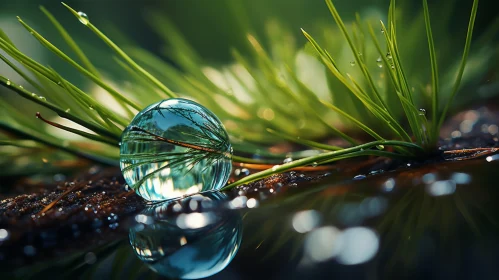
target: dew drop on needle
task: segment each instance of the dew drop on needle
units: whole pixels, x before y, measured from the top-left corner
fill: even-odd
[[[89,19],[86,13],[80,11],[76,14],[78,14],[78,18],[81,23],[85,25],[87,25],[89,23]]]
[[[232,160],[232,150],[227,133],[220,120],[211,112],[200,104],[185,99],[173,98],[154,103],[137,114],[122,134],[120,149],[120,166],[127,184],[146,200],[155,201],[170,199],[190,194],[211,190],[218,190],[224,186],[230,175]]]
[[[378,67],[380,68],[384,67],[383,66],[382,58],[380,56],[376,61]]]

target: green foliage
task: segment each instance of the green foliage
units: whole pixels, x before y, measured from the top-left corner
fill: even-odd
[[[443,36],[452,9],[447,9],[437,20],[438,28],[430,26],[430,13],[427,3],[423,0],[423,13],[409,20],[404,18],[392,0],[388,12],[386,26],[378,13],[367,13],[363,20],[358,13],[352,23],[344,21],[331,0],[325,1],[338,29],[322,24],[309,33],[302,30],[307,42],[303,46],[284,28],[274,21],[269,22],[267,28],[269,47],[265,47],[251,34],[246,35],[252,52],[247,55],[233,49],[234,64],[222,66],[211,66],[201,58],[169,21],[156,12],[149,19],[153,28],[169,45],[167,55],[176,66],[135,45],[119,46],[92,24],[85,15],[64,4],[75,17],[107,45],[114,54],[114,60],[132,83],[117,86],[108,80],[85,53],[57,19],[45,9],[41,8],[74,54],[75,59],[54,45],[21,19],[20,23],[45,47],[71,66],[113,100],[112,105],[104,104],[68,80],[52,68],[42,65],[19,50],[4,32],[0,30],[0,47],[7,55],[0,58],[19,74],[37,93],[32,92],[1,76],[0,83],[25,98],[89,130],[88,132],[68,125],[57,125],[58,120],[46,122],[89,139],[91,143],[83,139],[72,141],[48,133],[47,128],[26,118],[25,113],[5,105],[0,128],[10,132],[1,142],[11,144],[13,138],[33,139],[39,143],[98,161],[115,164],[118,156],[117,144],[124,128],[139,110],[159,100],[179,96],[194,99],[213,111],[224,123],[229,132],[236,153],[260,154],[268,158],[281,158],[285,156],[266,152],[265,146],[285,139],[320,150],[334,150],[317,154],[252,175],[227,187],[230,187],[299,166],[321,164],[356,156],[414,157],[436,149],[440,128],[461,85],[470,82],[472,75],[466,75],[465,67],[468,60],[474,60],[479,67],[471,70],[480,74],[487,70],[493,52],[470,53],[472,33],[479,0],[474,0],[462,58],[456,67],[443,49],[450,49],[455,42],[450,38],[437,40],[448,45],[440,46],[435,43],[434,35]],[[323,139],[332,136],[342,138],[349,147],[328,146],[319,142]],[[422,32],[426,34],[430,66],[424,63],[418,52],[425,47],[419,37]],[[382,151],[379,147],[394,145],[394,152]],[[455,74],[451,78],[438,76],[443,71]],[[240,156],[233,156],[238,161],[256,162]],[[420,108],[429,108],[428,116]],[[12,61],[18,61],[23,67],[18,67]]]

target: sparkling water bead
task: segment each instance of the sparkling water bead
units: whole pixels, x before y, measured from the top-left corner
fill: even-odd
[[[175,98],[161,101],[149,106],[135,116],[131,123],[123,132],[120,145],[120,166],[126,182],[143,198],[150,201],[160,201],[209,190],[218,190],[227,182],[231,169],[231,163],[232,149],[226,132],[220,120],[211,112],[201,105],[186,99]]]

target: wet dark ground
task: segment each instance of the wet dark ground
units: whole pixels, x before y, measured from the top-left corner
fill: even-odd
[[[328,279],[344,277],[350,279],[496,279],[499,271],[499,198],[498,179],[499,155],[476,152],[467,154],[442,154],[425,162],[357,161],[341,164],[330,170],[313,173],[294,171],[268,178],[223,194],[209,194],[202,198],[189,198],[160,205],[148,205],[126,187],[118,169],[95,166],[79,173],[73,180],[50,183],[19,183],[18,196],[14,187],[11,196],[0,197],[0,279],[50,278],[147,279],[165,276],[207,275],[216,272],[210,279]],[[462,112],[449,122],[444,132],[454,137],[443,140],[442,151],[480,147],[497,147],[497,114],[484,108]],[[251,171],[238,169],[239,177]],[[49,210],[44,210],[53,201],[57,201]],[[67,196],[57,200],[66,191]]]

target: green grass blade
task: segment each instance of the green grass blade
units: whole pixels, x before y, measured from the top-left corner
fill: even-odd
[[[318,52],[323,62],[333,75],[355,96],[364,104],[366,108],[370,111],[382,121],[388,125],[393,131],[403,139],[407,141],[411,141],[410,137],[395,119],[384,109],[370,98],[369,98],[365,92],[355,81],[351,76],[347,74],[348,78],[352,81],[352,83],[348,82],[347,77],[341,74],[326,55],[324,51],[308,33],[303,30],[302,31],[305,36]]]
[[[355,124],[361,129],[370,135],[377,140],[386,140],[370,128],[349,114],[345,112],[339,108],[328,102],[323,100],[320,100],[325,106],[333,110],[342,116],[353,122]]]
[[[104,122],[107,127],[107,129],[111,132],[116,135],[120,135],[122,131],[122,129],[118,128],[110,119],[109,113],[105,110],[101,110],[101,106],[93,108],[95,109],[90,109],[87,104],[87,106],[85,109],[87,112],[87,114],[93,116],[92,112],[90,111],[97,111],[97,113]],[[54,70],[52,69],[53,74],[60,80],[61,84],[62,87],[66,89],[66,91],[70,92],[74,92],[70,84],[64,79]],[[78,93],[77,91],[76,96],[88,97],[85,95],[82,92]],[[92,104],[92,103],[88,101],[86,102],[82,102],[88,104]],[[94,120],[98,121],[98,119],[94,118]],[[91,98],[86,98],[89,99]]]
[[[412,93],[410,90],[403,66],[402,66],[400,57],[396,43],[396,39],[394,40],[390,38],[389,33],[382,21],[380,21],[387,45],[390,53],[392,57],[393,65],[392,69],[394,71],[400,86],[402,95],[403,96],[408,99],[410,104],[415,104],[412,97]],[[404,110],[413,134],[416,138],[417,142],[421,144],[423,142],[423,138],[420,131],[421,125],[417,116],[407,106],[405,102],[402,102],[402,106]],[[394,27],[391,28],[393,33]],[[395,34],[393,34],[393,38],[395,38]],[[394,25],[392,22],[391,24],[393,27]]]
[[[67,31],[51,13],[44,7],[40,5],[40,10],[45,14],[58,31],[61,36],[64,40],[77,56],[85,67],[96,77],[101,77],[100,73],[88,58],[78,45],[73,39]]]
[[[472,36],[475,21],[478,8],[479,0],[474,0],[468,27],[465,45],[462,57],[461,62],[453,88],[449,98],[446,103],[444,108],[440,116],[437,128],[433,131],[434,135],[434,139],[438,139],[438,134],[443,123],[445,119],[450,106],[451,105],[456,94],[459,88],[466,64],[466,62],[469,52],[471,46]]]
[[[77,11],[76,11],[66,4],[62,3],[75,17],[81,21],[86,22],[84,25],[86,26],[93,32],[102,40],[115,52],[124,60],[134,69],[143,75],[166,94],[169,97],[174,98],[178,96],[155,77],[139,65],[127,54],[97,28],[89,22],[87,18],[83,18],[79,15]]]
[[[114,98],[120,102],[125,103],[131,106],[137,110],[141,110],[141,107],[137,104],[116,91],[99,78],[84,68],[47,40],[18,17],[19,22],[43,45],[48,49],[57,55],[62,59],[71,65],[88,78],[111,94]],[[124,108],[127,105],[123,104]]]
[[[343,22],[340,16],[331,0],[326,0],[326,3],[334,19],[348,43],[354,55],[355,59],[366,79],[378,103],[384,110],[388,110],[388,109],[384,101],[380,95],[368,70],[364,62],[360,57],[359,51],[358,51],[349,35]]]
[[[296,137],[288,135],[284,133],[279,132],[269,128],[267,128],[267,132],[289,141],[299,144],[322,150],[329,150],[333,151],[342,150],[343,148],[341,147],[324,144],[313,141],[299,138],[301,137]]]
[[[4,56],[1,53],[0,55],[0,59],[3,61],[17,73],[30,84],[36,89],[41,92],[42,91],[43,91],[41,86],[32,79],[23,71],[14,64]]]
[[[5,123],[0,121],[0,128],[8,131],[20,138],[24,138],[29,139],[48,146],[64,151],[82,158],[85,158],[95,162],[99,162],[107,165],[111,165],[115,166],[119,164],[116,159],[112,159],[108,157],[95,154],[85,153],[81,148],[69,146],[65,145],[63,141],[59,141],[47,139],[42,135],[38,135],[32,132],[27,133],[24,128],[17,128]]]
[[[7,42],[9,44],[14,47],[15,47],[15,45],[10,38],[3,30],[3,29],[0,28],[0,38],[1,38]]]
[[[252,174],[222,188],[222,191],[231,189],[237,186],[255,181],[266,177],[272,175],[284,172],[294,168],[309,165],[320,162],[333,159],[337,157],[346,155],[363,150],[366,150],[379,145],[388,146],[400,146],[414,149],[422,152],[423,150],[421,147],[415,144],[401,141],[375,141],[353,147],[335,151],[328,152],[317,155],[293,161],[292,162],[274,166],[273,168]]]
[[[110,139],[94,134],[93,134],[76,129],[66,126],[62,125],[49,121],[45,119],[38,113],[37,112],[36,117],[53,126],[66,131],[76,134],[89,139],[92,140],[111,145],[112,146],[118,146],[118,142],[114,140]]]
[[[40,98],[35,94],[30,92],[2,76],[0,76],[0,84],[9,89],[17,93],[21,96],[53,111],[62,117],[68,119],[89,129],[100,135],[108,137],[112,139],[116,139],[117,144],[121,136],[112,133],[107,130],[102,128],[87,121],[85,121],[69,113],[65,112],[65,110],[57,106],[50,102]]]
[[[436,128],[438,124],[438,116],[439,104],[438,106],[439,86],[438,73],[436,53],[432,32],[430,21],[430,17],[427,0],[423,0],[423,5],[426,31],[427,35],[429,50],[431,67],[432,79],[432,127]]]

